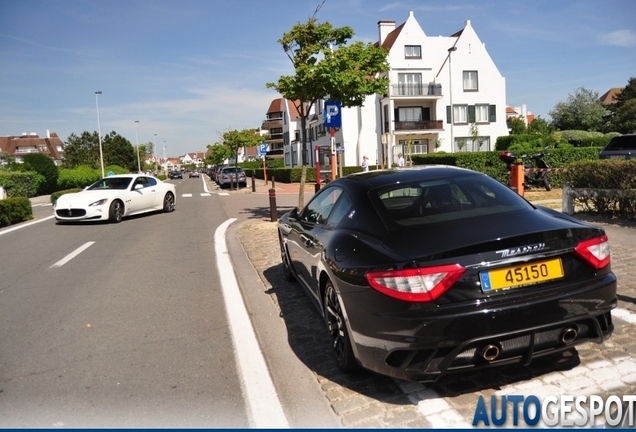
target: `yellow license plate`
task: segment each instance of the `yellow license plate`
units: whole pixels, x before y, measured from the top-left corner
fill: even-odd
[[[482,272],[480,274],[482,289],[485,292],[501,289],[513,288],[547,281],[562,278],[564,274],[560,258],[522,265]]]

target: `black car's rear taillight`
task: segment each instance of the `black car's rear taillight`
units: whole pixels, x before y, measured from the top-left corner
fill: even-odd
[[[596,269],[601,269],[610,264],[610,251],[608,239],[606,235],[602,235],[602,236],[580,242],[575,248],[575,252],[588,263],[592,265]]]
[[[445,292],[463,275],[466,269],[458,264],[448,264],[446,265],[409,269],[374,272],[367,273],[367,279],[371,286],[378,291],[391,297],[405,301],[418,302],[430,302],[441,296]]]

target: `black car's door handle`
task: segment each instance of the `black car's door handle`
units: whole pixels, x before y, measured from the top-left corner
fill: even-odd
[[[304,242],[305,246],[310,247],[314,247],[314,242],[308,237],[304,235],[301,235],[300,237],[303,242]]]

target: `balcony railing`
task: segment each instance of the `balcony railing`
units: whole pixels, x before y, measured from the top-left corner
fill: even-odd
[[[391,85],[391,96],[442,96],[442,91],[441,84],[431,83],[426,84],[395,84]]]
[[[270,142],[283,140],[283,134],[281,133],[279,134],[270,134],[268,139],[266,140],[265,141],[269,143]]]
[[[395,122],[395,131],[404,131],[427,130],[443,130],[443,120],[430,120],[428,121],[399,121]]]

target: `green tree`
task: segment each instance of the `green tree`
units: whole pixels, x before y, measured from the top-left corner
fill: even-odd
[[[216,143],[213,145],[208,145],[207,147],[210,151],[206,156],[205,163],[209,165],[218,165],[222,164],[224,160],[229,159],[231,154],[229,148],[221,143]]]
[[[510,129],[510,134],[513,135],[519,135],[524,134],[528,131],[527,130],[524,120],[522,118],[514,117],[510,119],[509,118],[508,125]]]
[[[547,121],[539,116],[538,116],[528,125],[527,132],[528,134],[545,135],[549,134],[552,131]]]
[[[343,107],[362,106],[366,96],[377,93],[386,94],[389,79],[381,74],[388,71],[387,52],[382,48],[370,43],[357,42],[346,44],[355,35],[351,27],[334,28],[329,22],[319,23],[315,17],[322,4],[316,10],[311,18],[304,24],[298,23],[278,41],[294,66],[295,75],[281,76],[277,82],[266,83],[266,88],[273,88],[285,98],[293,102],[298,110],[301,122],[302,166],[298,208],[304,207],[304,184],[306,179],[307,161],[307,120],[312,106],[327,96],[332,100],[341,102]]]
[[[608,125],[605,132],[635,133],[636,129],[635,125],[636,119],[634,115],[634,102],[636,99],[636,78],[633,77],[628,80],[627,86],[616,95],[614,99],[615,103],[605,105],[609,112],[608,119]]]
[[[70,135],[64,148],[63,167],[67,168],[71,168],[84,165],[101,170],[101,164],[99,146],[99,137],[97,132],[90,133],[86,131],[78,138],[74,133]],[[111,165],[116,165],[127,169],[133,172],[137,172],[137,157],[136,148],[126,139],[113,131],[102,138],[102,150],[104,166]]]
[[[146,142],[148,143],[143,143],[139,144],[139,151],[142,169],[143,171],[144,167],[144,164],[148,157],[152,156],[154,153],[154,144],[151,142]]]
[[[104,162],[104,166],[109,165],[116,165],[127,169],[132,172],[136,172],[138,167],[136,150],[130,141],[113,131],[112,131],[102,138],[102,147]]]
[[[259,129],[253,128],[255,129],[231,130],[223,133],[222,137],[224,146],[226,146],[229,151],[230,159],[234,159],[235,166],[238,166],[238,150],[242,148],[253,147],[262,142],[263,138],[259,133]]]
[[[38,195],[45,195],[50,194],[55,191],[57,187],[58,169],[52,158],[43,154],[33,153],[23,155],[23,165],[26,170],[34,171],[43,176],[44,180],[39,186],[37,191]]]
[[[99,150],[98,132],[89,133],[88,131],[84,131],[79,137],[73,133],[68,138],[64,149],[62,166],[66,168],[72,168],[83,165],[98,169],[96,168],[101,168]]]
[[[610,113],[599,100],[598,92],[586,89],[582,87],[575,91],[575,95],[569,95],[567,102],[559,102],[549,113],[552,119],[552,124],[556,129],[563,130],[572,130],[601,131],[604,127],[606,121],[605,117]]]
[[[636,133],[636,98],[634,98],[625,102],[616,112],[612,122],[614,132],[619,132],[623,134]]]

